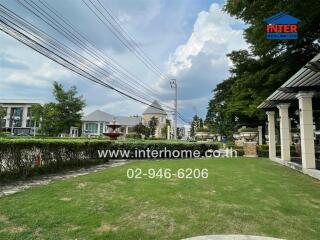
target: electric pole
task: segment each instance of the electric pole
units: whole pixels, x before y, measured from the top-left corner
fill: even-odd
[[[177,98],[178,100],[177,93],[177,83],[176,79],[171,79],[170,81],[170,85],[172,89],[173,87],[175,91],[174,106],[174,120],[173,129],[174,135],[174,139],[177,140],[177,106],[178,108],[177,103]]]

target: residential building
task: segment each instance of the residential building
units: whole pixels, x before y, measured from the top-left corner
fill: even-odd
[[[148,126],[150,121],[153,117],[157,119],[158,121],[158,123],[155,134],[155,137],[160,138],[160,137],[164,137],[166,136],[166,132],[162,132],[162,129],[166,126],[167,114],[158,102],[155,99],[152,104],[147,107],[143,114],[143,124],[146,126]]]
[[[97,110],[83,117],[81,121],[82,121],[82,133],[85,135],[100,136],[107,132],[108,131],[107,126],[107,124],[111,123],[115,119],[116,123],[121,125],[120,131],[124,134],[128,134],[129,130],[129,128],[131,128],[137,125],[142,122],[142,118],[138,116],[127,117],[123,116],[115,116],[100,110]]]
[[[0,100],[0,106],[5,108],[7,113],[7,114],[2,120],[1,118],[3,129],[6,131],[11,131],[15,134],[17,135],[22,134],[32,134],[34,129],[34,122],[32,119],[31,113],[30,109],[32,105],[36,104],[40,104],[40,102],[25,100]]]

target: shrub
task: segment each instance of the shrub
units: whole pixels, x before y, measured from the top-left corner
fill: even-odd
[[[240,131],[238,132],[258,132],[258,129],[256,128],[242,128],[238,130]]]
[[[210,129],[206,128],[198,128],[197,127],[196,132],[211,132]]]
[[[267,145],[257,145],[257,155],[260,157],[269,157],[269,146]],[[290,148],[290,155],[293,157],[297,157],[301,155],[296,151],[295,145],[291,145]],[[276,155],[279,156],[281,155],[281,147],[282,146],[278,145],[276,147]]]
[[[237,156],[240,157],[238,156],[243,156],[244,155],[244,151],[243,147],[238,146],[234,147],[231,147],[237,151]]]
[[[141,135],[140,135],[136,133],[130,133],[126,135],[126,138],[131,139],[141,139]]]
[[[2,139],[0,142],[0,176],[28,176],[36,173],[53,172],[67,168],[73,168],[107,161],[111,157],[99,158],[98,154],[98,150],[130,150],[131,154],[128,158],[134,158],[134,151],[137,149],[145,150],[149,149],[150,151],[155,150],[159,151],[165,149],[172,150],[199,150],[202,156],[204,156],[205,151],[209,149],[216,150],[218,145],[205,143],[176,142],[156,141],[130,141],[87,140],[75,139],[76,140],[64,139]]]

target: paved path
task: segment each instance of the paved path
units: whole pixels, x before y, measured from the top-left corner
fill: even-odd
[[[79,176],[84,175],[104,169],[123,165],[127,163],[127,161],[123,160],[114,160],[107,163],[89,167],[79,169],[75,170],[45,175],[39,176],[25,180],[21,180],[12,182],[7,184],[0,184],[0,197],[6,196],[14,193],[19,192],[34,186],[42,185],[46,185],[53,181],[59,180],[66,179]]]
[[[186,240],[284,240],[282,239],[274,238],[258,236],[240,235],[209,235],[205,236],[201,236],[189,238],[183,239]]]

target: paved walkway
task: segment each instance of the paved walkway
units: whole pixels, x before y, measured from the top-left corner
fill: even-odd
[[[127,163],[127,161],[123,160],[114,160],[107,163],[89,167],[79,169],[75,170],[45,175],[39,176],[25,180],[21,180],[12,182],[7,184],[0,185],[0,197],[6,196],[14,193],[19,192],[34,186],[42,185],[46,185],[53,181],[71,178],[84,175],[104,169],[123,165]]]
[[[282,239],[266,237],[259,236],[241,235],[208,235],[206,236],[201,236],[184,239],[185,240],[280,240]]]

